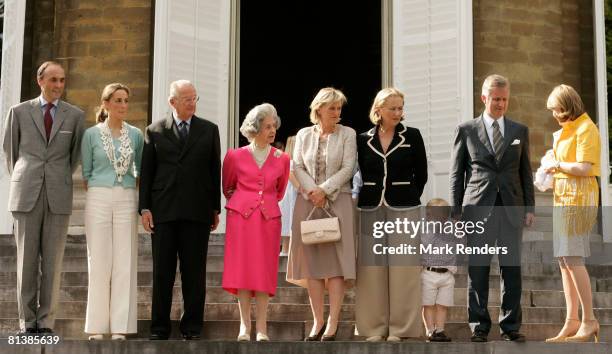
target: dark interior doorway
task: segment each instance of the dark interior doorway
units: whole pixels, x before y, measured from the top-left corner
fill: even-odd
[[[275,105],[283,123],[277,134],[277,140],[285,142],[288,136],[296,134],[299,129],[310,125],[308,106],[320,88],[332,86],[343,91],[349,101],[342,111],[342,124],[352,126],[359,134],[372,126],[368,118],[369,109],[375,95],[382,85],[381,0],[356,1],[342,0],[326,1],[320,0],[298,1],[267,0],[263,1],[240,1],[240,61],[239,118],[241,124],[245,115],[254,106],[266,101]],[[248,142],[241,135],[240,146]]]

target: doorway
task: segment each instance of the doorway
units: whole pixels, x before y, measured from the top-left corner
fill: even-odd
[[[376,0],[359,2],[346,0],[325,1],[321,0],[299,1],[240,1],[240,73],[238,114],[240,125],[249,109],[258,104],[268,102],[276,107],[282,122],[281,128],[277,133],[277,141],[285,142],[288,136],[296,134],[299,129],[311,125],[309,118],[309,105],[320,88],[331,86],[341,90],[347,97],[348,103],[343,109],[341,123],[355,129],[358,134],[372,128],[368,116],[370,107],[376,93],[381,89],[382,81],[382,0]],[[247,140],[240,136],[240,146],[247,144]]]

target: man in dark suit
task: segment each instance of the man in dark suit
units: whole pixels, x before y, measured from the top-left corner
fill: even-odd
[[[169,102],[174,112],[164,119],[156,122],[146,128],[140,180],[139,207],[144,228],[152,234],[153,268],[153,292],[150,340],[167,340],[171,331],[170,313],[172,301],[172,291],[175,280],[177,253],[179,258],[184,308],[179,327],[184,339],[200,339],[205,301],[206,254],[210,231],[215,230],[219,222],[220,200],[220,144],[218,126],[194,115],[198,98],[195,88],[189,81],[180,80],[171,83]]]
[[[492,246],[507,247],[507,255],[499,254],[501,282],[501,305],[499,321],[503,339],[511,341],[524,341],[525,337],[519,331],[521,324],[521,289],[520,251],[523,224],[529,227],[535,222],[533,182],[529,156],[529,135],[527,127],[504,116],[508,108],[509,92],[509,81],[501,75],[491,75],[484,80],[481,99],[485,105],[485,112],[473,120],[459,125],[455,135],[450,176],[450,192],[454,218],[485,222],[485,233],[468,236],[468,245],[473,247]],[[473,342],[485,342],[491,327],[491,319],[487,311],[491,254],[470,256],[468,271],[468,313]]]

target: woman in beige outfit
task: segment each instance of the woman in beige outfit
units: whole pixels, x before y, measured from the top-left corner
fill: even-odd
[[[354,281],[356,274],[355,265],[356,259],[354,233],[354,209],[351,198],[350,181],[352,177],[356,159],[356,134],[354,130],[339,124],[341,110],[346,99],[341,91],[331,88],[324,88],[319,91],[310,106],[310,120],[315,125],[300,130],[297,135],[294,153],[294,173],[304,192],[297,198],[294,210],[288,263],[287,280],[300,286],[307,287],[314,319],[314,324],[306,341],[331,341],[335,339],[345,288],[345,280]],[[309,245],[304,245],[301,240],[300,226],[314,207],[326,207],[331,213],[339,218],[341,233],[341,240],[334,242]],[[329,293],[330,310],[326,326],[323,318],[324,308],[324,292],[326,285]],[[327,217],[322,209],[316,209],[313,218]]]
[[[399,341],[403,338],[419,337],[423,334],[420,320],[421,304],[421,268],[418,256],[398,255],[394,256],[376,255],[372,252],[374,244],[398,246],[404,243],[419,247],[418,239],[391,233],[380,239],[372,239],[372,225],[377,222],[401,220],[420,221],[420,199],[428,177],[426,153],[422,137],[418,129],[406,126],[401,123],[404,118],[404,94],[394,88],[385,88],[376,95],[370,113],[370,119],[375,127],[357,136],[358,161],[363,183],[358,199],[360,227],[357,285],[355,310],[357,335],[366,337],[366,341]]]

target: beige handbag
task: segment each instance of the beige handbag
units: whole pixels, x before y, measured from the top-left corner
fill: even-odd
[[[301,221],[301,235],[302,243],[306,245],[333,242],[337,241],[341,239],[341,234],[339,226],[339,221],[337,217],[332,216],[326,208],[322,208],[330,218],[325,218],[310,220],[311,217],[314,211],[317,207],[313,207],[306,220]]]

